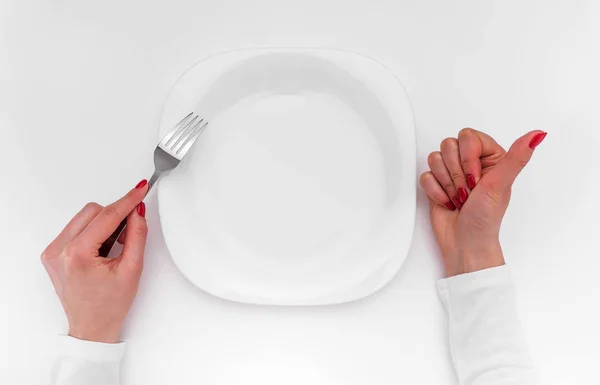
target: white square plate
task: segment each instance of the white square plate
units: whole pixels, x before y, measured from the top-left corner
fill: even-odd
[[[158,191],[160,219],[166,242],[175,264],[192,283],[215,296],[238,302],[279,305],[323,305],[353,301],[375,292],[392,278],[403,263],[411,242],[414,223],[416,192],[415,137],[412,112],[402,85],[387,68],[366,56],[344,51],[320,49],[253,49],[222,53],[199,62],[181,76],[167,99],[161,122],[160,137],[191,110],[208,120],[209,125],[177,169],[159,182]]]

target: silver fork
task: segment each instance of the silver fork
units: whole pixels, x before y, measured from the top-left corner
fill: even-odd
[[[178,123],[164,136],[155,149],[154,154],[154,160],[155,170],[152,176],[148,182],[148,193],[160,176],[178,166],[180,162],[207,126],[209,123],[192,112],[187,115]],[[126,225],[126,218],[102,245],[99,251],[99,255],[103,257],[107,257],[114,244],[118,240]]]

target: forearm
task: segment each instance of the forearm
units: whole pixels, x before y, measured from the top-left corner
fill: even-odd
[[[438,282],[439,293],[449,318],[450,349],[453,363],[460,385],[531,385],[536,383],[535,372],[528,351],[517,314],[514,285],[507,266],[500,266],[493,268],[443,279]]]
[[[118,385],[120,364],[125,347],[124,343],[110,344],[80,340],[69,336],[60,336],[60,344],[59,353],[53,369],[52,380],[52,385]]]

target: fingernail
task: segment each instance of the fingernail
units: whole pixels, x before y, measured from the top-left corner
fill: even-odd
[[[142,202],[138,204],[137,208],[137,212],[141,217],[145,217],[146,209],[145,204],[146,203]]]
[[[468,197],[468,193],[466,189],[464,188],[460,188],[458,189],[460,202],[464,204],[466,201]]]
[[[471,190],[475,188],[476,184],[475,177],[471,174],[467,174],[466,177],[468,186]]]
[[[529,144],[529,146],[531,149],[535,149],[545,138],[547,134],[547,132],[541,132],[543,133],[539,133],[533,137]]]
[[[135,187],[136,189],[140,189],[144,187],[145,185],[146,187],[147,181],[148,180],[144,179],[140,181]]]
[[[456,209],[455,205],[450,201],[448,201],[445,205],[448,209],[453,211],[454,210]]]
[[[453,198],[452,197],[452,201],[457,209],[461,209],[462,208],[462,204],[458,195]]]

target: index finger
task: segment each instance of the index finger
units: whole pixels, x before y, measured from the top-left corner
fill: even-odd
[[[493,138],[486,134],[471,128],[463,128],[458,135],[459,149],[462,167],[467,178],[467,182],[470,189],[474,188],[481,178],[482,170],[482,163],[480,159],[491,156],[501,156],[506,152]]]
[[[145,197],[148,188],[146,180],[143,180],[133,189],[120,199],[104,208],[81,233],[75,242],[79,243],[84,247],[100,248],[102,244],[113,232],[119,225],[123,219],[127,217]]]

